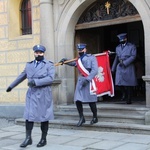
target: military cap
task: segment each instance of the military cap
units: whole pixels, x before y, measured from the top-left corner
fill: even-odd
[[[35,52],[38,51],[45,52],[46,50],[46,48],[44,46],[40,45],[35,45],[33,48],[34,53]]]
[[[85,47],[86,49],[86,44],[82,43],[78,44],[77,43],[77,47],[78,51],[80,51],[84,49]]]
[[[120,33],[122,34],[118,34],[117,37],[119,38],[120,42],[123,41],[125,41],[123,40],[127,38],[127,33]]]

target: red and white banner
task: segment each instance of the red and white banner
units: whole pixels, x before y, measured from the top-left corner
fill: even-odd
[[[96,54],[95,57],[97,58],[98,66],[98,73],[95,77],[94,79],[97,89],[96,93],[99,98],[99,96],[108,95],[112,97],[114,96],[114,86],[111,72],[110,67],[109,56],[108,52],[103,52],[105,53]]]
[[[97,96],[97,97],[105,95],[108,95],[112,97],[114,96],[114,88],[113,81],[110,68],[109,60],[109,56],[108,52],[103,52],[105,53],[95,54],[96,60],[97,58],[98,68],[98,73],[95,77],[90,83],[90,93],[91,95],[96,94]],[[88,70],[86,70],[82,63],[80,59],[77,60],[77,65],[78,69],[85,77],[89,75],[89,74]]]

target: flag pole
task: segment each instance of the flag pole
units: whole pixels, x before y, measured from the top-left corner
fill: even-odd
[[[75,59],[71,59],[66,61],[65,60],[63,64],[66,64],[70,62],[76,61],[78,58],[73,58]],[[54,64],[56,66],[62,65],[62,62]]]
[[[101,55],[105,55],[105,54],[107,51],[109,55],[114,54],[116,53],[109,50],[106,51],[102,53],[94,54],[93,53],[94,56]],[[66,64],[70,62],[76,61],[78,58],[78,57],[71,59],[64,62],[63,64]],[[60,63],[53,64],[56,66],[62,65],[61,61]]]

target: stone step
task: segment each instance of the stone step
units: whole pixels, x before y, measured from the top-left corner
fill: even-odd
[[[122,114],[131,115],[143,115],[150,109],[145,107],[146,106],[132,105],[123,105],[119,104],[121,105],[117,104],[119,105],[115,104],[97,104],[97,109],[98,113],[113,114],[120,114],[124,115]],[[56,111],[62,110],[68,112],[76,112],[77,110],[75,104],[70,104],[72,105],[63,105],[57,106]],[[84,112],[89,112],[91,111],[88,105],[84,104],[86,105],[83,105]]]
[[[140,114],[135,115],[119,114],[120,113],[116,114],[111,113],[107,114],[109,113],[105,113],[101,112],[103,113],[98,113],[98,118],[100,122],[117,122],[124,123],[139,124],[143,124],[145,123],[145,119],[144,115],[138,115]],[[55,114],[55,118],[57,119],[61,119],[70,120],[70,119],[77,120],[79,119],[78,113],[76,112],[69,111],[71,112],[69,113],[65,111],[58,111],[53,114]],[[91,120],[92,116],[92,113],[90,112],[84,112],[85,119],[87,120]]]
[[[106,122],[115,122],[122,123],[139,124],[145,124],[145,113],[150,110],[144,106],[138,105],[132,105],[114,104],[105,104],[97,103],[98,116],[99,120]],[[58,105],[56,110],[55,112],[55,116],[60,119],[62,118],[65,119],[76,119],[80,118],[78,116],[77,109],[74,103],[70,105]],[[91,119],[92,117],[92,115],[89,105],[83,104],[84,115],[86,119]]]
[[[92,117],[92,113],[88,105],[83,105],[84,110],[84,114],[86,121],[86,123],[81,127],[76,127],[76,125],[79,119],[78,113],[75,104],[70,104],[72,105],[62,105],[55,107],[55,112],[54,110],[55,118],[55,119],[50,121],[49,123],[49,127],[52,128],[76,129],[90,130],[101,131],[105,131],[112,132],[110,131],[117,132],[129,133],[144,134],[150,134],[150,126],[148,125],[144,125],[145,123],[145,113],[149,111],[149,108],[147,108],[143,105],[130,105],[110,104],[97,104],[98,112],[98,116],[99,122],[93,125],[89,125]],[[24,125],[25,121],[22,119],[16,119],[16,124],[20,125]],[[38,123],[36,123],[37,126],[41,125]]]
[[[49,121],[49,128],[69,129],[72,129],[79,130],[77,129],[84,130],[100,131],[107,132],[116,132],[125,133],[140,134],[144,134],[149,135],[150,133],[150,127],[149,125],[145,125],[133,124],[125,123],[107,122],[103,122],[99,121],[99,122],[93,125],[90,125],[90,121],[85,121],[87,122],[80,127],[76,127],[77,121],[72,119],[73,120],[68,120],[62,119],[64,120],[58,119],[56,119],[54,120]],[[25,125],[25,120],[21,118],[22,119],[16,119],[15,123],[18,125]],[[39,126],[40,125],[39,123],[35,123],[35,126]]]

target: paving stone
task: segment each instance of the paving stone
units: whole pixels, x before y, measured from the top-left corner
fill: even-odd
[[[108,150],[112,150],[114,148],[124,144],[124,142],[118,141],[114,141],[105,140],[98,142],[87,147],[91,148],[100,149]]]
[[[132,143],[130,142],[135,143],[139,143],[146,144],[150,144],[150,136],[148,135],[139,135],[135,134],[137,135],[133,134],[134,135],[130,134],[131,135],[127,137],[129,138],[123,139],[121,140],[124,141],[128,142]]]
[[[148,146],[149,145],[140,144],[132,143],[129,143],[125,144],[116,148],[112,149],[113,150],[147,150]]]
[[[96,139],[86,138],[79,138],[77,139],[72,141],[65,144],[65,145],[69,145],[78,146],[87,147],[87,146],[92,144],[95,143],[99,142],[100,141]]]
[[[150,150],[150,139],[149,135],[131,134],[120,133],[114,132],[105,132],[81,130],[80,129],[76,130],[70,129],[49,129],[49,131],[47,137],[47,145],[39,149],[42,150]],[[1,128],[0,129],[0,150],[21,150],[23,149],[18,146],[24,141],[25,137],[25,126],[13,125],[12,126],[8,126]],[[41,132],[40,127],[34,127],[32,133],[33,144],[29,146],[27,146],[26,150],[37,150],[36,146],[39,141],[41,137]]]

